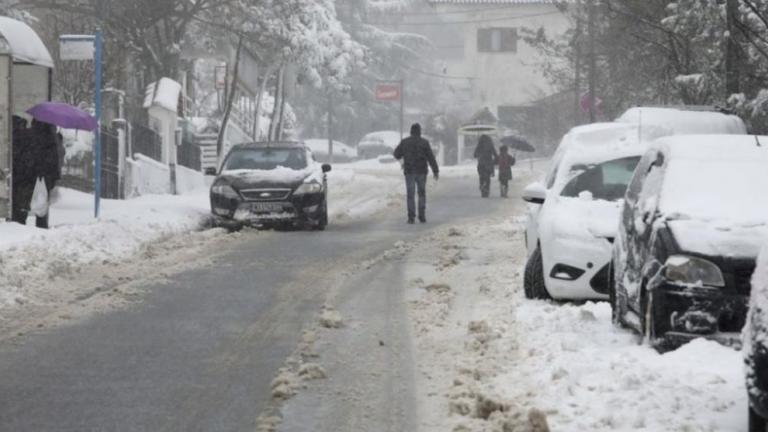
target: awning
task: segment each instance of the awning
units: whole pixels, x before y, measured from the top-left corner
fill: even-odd
[[[7,42],[10,49],[10,53],[13,59],[17,62],[29,63],[50,68],[54,68],[54,63],[50,54],[44,43],[33,29],[23,22],[6,17],[0,17],[0,33]]]

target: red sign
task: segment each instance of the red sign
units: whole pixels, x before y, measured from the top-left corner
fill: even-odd
[[[375,90],[375,97],[377,101],[399,101],[401,96],[401,89],[399,84],[377,84]]]

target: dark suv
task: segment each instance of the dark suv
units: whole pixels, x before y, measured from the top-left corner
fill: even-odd
[[[210,191],[211,208],[217,225],[235,228],[245,225],[292,227],[309,227],[320,230],[324,230],[328,223],[327,194],[327,182],[326,173],[332,169],[330,165],[317,163],[309,149],[301,142],[277,142],[273,143],[256,143],[236,145],[228,153]]]
[[[662,350],[672,349],[696,337],[705,337],[729,344],[739,344],[739,334],[745,322],[751,286],[750,281],[759,247],[768,239],[768,200],[761,198],[768,186],[768,148],[761,147],[753,136],[711,135],[707,136],[679,136],[658,140],[643,157],[637,167],[626,194],[617,238],[614,245],[612,287],[609,293],[615,322],[635,328],[655,347]]]

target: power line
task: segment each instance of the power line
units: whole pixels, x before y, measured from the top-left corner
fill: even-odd
[[[453,21],[447,21],[439,22],[435,21],[431,22],[398,22],[394,23],[380,22],[366,22],[364,24],[386,26],[426,26],[433,25],[440,26],[456,24],[467,24],[491,22],[521,19],[554,15],[560,15],[562,12],[557,11],[555,12],[550,12],[533,14],[499,17],[473,20]]]

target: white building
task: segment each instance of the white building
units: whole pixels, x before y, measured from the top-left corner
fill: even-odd
[[[452,91],[463,95],[474,111],[486,107],[498,115],[501,106],[524,106],[552,94],[553,90],[539,69],[542,59],[538,51],[523,40],[523,34],[543,30],[549,38],[566,31],[571,26],[568,18],[552,0],[428,0],[436,15],[411,19],[412,23],[423,19],[425,25],[421,31],[430,38],[435,46],[435,60],[440,73],[450,77],[445,83]],[[431,24],[436,19],[443,23],[439,26]]]

